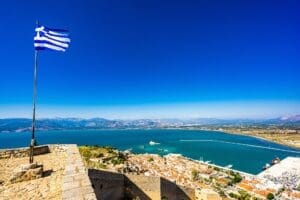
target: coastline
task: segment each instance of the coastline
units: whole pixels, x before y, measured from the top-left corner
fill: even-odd
[[[227,130],[221,129],[223,130],[217,129],[202,128],[186,127],[176,127],[172,128],[168,127],[170,128],[164,128],[162,129],[171,130],[191,130],[208,131],[212,131],[217,132],[234,135],[246,136],[255,138],[263,140],[268,142],[272,142],[277,144],[282,145],[286,147],[292,148],[300,151],[300,139],[298,142],[299,144],[297,145],[288,143],[281,140],[280,141],[271,139],[263,136],[265,135],[263,134],[258,134],[260,133],[255,134],[247,133],[239,131],[233,131]],[[277,134],[275,135],[279,136],[281,135]],[[300,138],[300,133],[299,136]]]
[[[293,145],[289,143],[283,142],[280,140],[281,141],[271,139],[266,137],[263,137],[263,134],[259,135],[244,133],[238,133],[233,131],[229,131],[213,130],[209,130],[212,131],[216,131],[228,134],[236,135],[247,136],[259,139],[266,141],[275,143],[281,145],[292,148],[296,150],[300,150],[300,146],[296,145]]]
[[[187,127],[161,127],[157,128],[116,128],[94,129],[65,129],[41,130],[38,132],[46,132],[59,131],[63,132],[74,131],[84,131],[82,130],[91,131],[97,131],[99,130],[104,131],[108,131],[129,130],[146,130],[144,131],[153,130],[187,130],[212,131],[217,132],[234,135],[246,136],[255,138],[269,142],[272,142],[276,144],[282,145],[286,147],[292,148],[296,150],[300,151],[300,138],[300,134],[292,134],[278,133],[274,133],[274,135],[279,138],[274,139],[269,137],[273,134],[271,133],[248,133],[252,131],[250,130],[246,132],[236,130],[216,129],[205,128]],[[299,140],[297,137],[296,142],[289,141],[286,138],[284,142],[284,136],[294,136],[299,137]],[[27,133],[29,133],[29,131],[24,131],[19,132],[0,132],[0,134]]]
[[[231,168],[224,166],[219,165],[211,163],[209,163],[205,161],[198,160],[190,158],[191,157],[184,156],[180,154],[184,159],[188,160],[202,164],[207,165],[212,167],[216,167],[224,170],[232,171],[242,174],[244,176],[253,177],[257,175],[246,172],[242,171],[232,168]]]

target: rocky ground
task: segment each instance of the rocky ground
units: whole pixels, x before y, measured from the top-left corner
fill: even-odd
[[[57,184],[62,182],[63,174],[65,166],[66,157],[67,157],[66,151],[63,147],[57,148],[53,152],[41,155],[35,156],[33,161],[43,165],[43,169],[44,171],[42,177],[37,179],[32,180],[13,183],[12,184],[10,180],[15,170],[22,165],[26,165],[29,161],[29,157],[18,158],[0,159],[0,199],[6,200],[11,200],[16,199],[20,200],[39,199],[62,199],[62,184]]]

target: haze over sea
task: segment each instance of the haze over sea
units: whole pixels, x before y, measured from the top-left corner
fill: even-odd
[[[257,138],[247,136],[235,135],[212,131],[188,130],[170,130],[154,129],[148,130],[138,129],[136,130],[133,129],[129,130],[85,130],[51,131],[40,131],[36,133],[38,144],[60,144],[75,143],[79,145],[109,145],[122,150],[130,149],[135,153],[153,153],[163,155],[171,153],[177,153],[190,158],[198,160],[210,161],[215,164],[223,166],[232,165],[234,169],[254,174],[259,173],[264,165],[276,157],[283,159],[288,156],[300,157],[300,151],[295,149],[277,144]],[[0,149],[5,148],[19,147],[28,146],[31,136],[29,132],[22,132],[24,133],[0,134]],[[149,145],[150,140],[159,143],[155,145]]]

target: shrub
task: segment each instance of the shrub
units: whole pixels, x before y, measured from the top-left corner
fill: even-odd
[[[218,192],[220,196],[224,198],[227,197],[224,191],[222,190],[221,190]]]
[[[92,155],[90,150],[88,148],[84,147],[80,147],[79,150],[81,154],[85,159],[85,160],[89,160],[90,159]]]
[[[221,168],[217,167],[212,168],[216,171],[220,171],[220,169]]]
[[[95,156],[98,158],[104,157],[104,154],[103,153],[99,153]]]
[[[233,183],[238,183],[242,181],[242,178],[240,174],[238,173],[236,173],[233,180],[235,182]]]
[[[98,164],[98,167],[104,169],[108,168],[107,167],[107,165],[103,164]]]
[[[247,191],[241,190],[239,191],[240,195],[238,198],[240,200],[250,200],[251,199],[251,195],[246,192]]]
[[[236,173],[232,171],[230,171],[231,178],[230,176],[231,181],[227,184],[230,185],[232,185],[238,183],[242,181],[242,176],[238,173]]]
[[[269,200],[273,200],[275,197],[273,193],[269,193],[267,196],[267,199]]]
[[[199,174],[199,172],[197,170],[193,169],[191,173],[192,175],[192,180],[194,181],[198,180]]]
[[[155,160],[151,157],[151,159],[150,157],[148,161],[151,162]]]
[[[114,165],[123,164],[124,163],[124,159],[117,157],[119,158],[113,158],[115,159],[111,160],[111,163]]]
[[[231,192],[230,191],[229,196],[232,198],[238,199],[238,195]]]

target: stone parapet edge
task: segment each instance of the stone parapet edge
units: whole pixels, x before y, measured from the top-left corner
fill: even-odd
[[[63,179],[62,188],[62,199],[65,200],[69,200],[73,199],[80,200],[95,200],[97,199],[93,189],[85,167],[79,152],[77,145],[68,145],[67,156]]]

